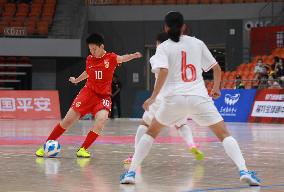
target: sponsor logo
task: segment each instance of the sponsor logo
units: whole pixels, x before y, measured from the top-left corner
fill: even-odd
[[[234,105],[238,102],[240,98],[240,94],[236,94],[232,95],[230,94],[226,94],[225,96],[225,100],[224,98],[226,104],[229,105]]]
[[[240,98],[240,94],[238,93],[234,94],[226,94],[224,98],[224,104],[226,105],[221,106],[220,110],[219,111],[222,116],[236,116],[237,114],[237,107],[235,107],[235,106],[239,100]]]

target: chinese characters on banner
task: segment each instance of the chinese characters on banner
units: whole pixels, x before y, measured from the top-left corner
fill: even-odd
[[[60,107],[58,93],[57,91],[0,91],[0,119],[61,119],[60,112]]]
[[[249,122],[273,123],[284,123],[284,90],[279,90],[261,90],[257,91],[257,92],[252,110],[251,114],[249,118]]]

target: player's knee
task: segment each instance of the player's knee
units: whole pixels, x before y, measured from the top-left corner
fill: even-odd
[[[149,127],[149,124],[147,123],[143,120],[140,122],[140,125],[145,125],[143,126]]]
[[[223,121],[220,122],[214,125],[210,126],[211,130],[212,130],[221,142],[225,139],[225,138],[230,136],[230,134]]]
[[[96,119],[96,123],[100,126],[104,126],[104,125],[108,119],[108,117],[106,116],[100,116],[102,117],[97,117]]]
[[[150,126],[147,132],[147,134],[153,137],[154,138],[156,138],[160,132],[163,127],[165,127],[164,125],[160,123],[154,118],[152,121]]]
[[[154,138],[156,138],[160,132],[160,129],[159,128],[151,127],[147,130],[147,134],[153,137]]]
[[[62,128],[63,126],[66,130],[67,129],[72,126],[72,125],[74,121],[74,119],[72,118],[67,118],[63,119],[63,121],[61,122]]]
[[[158,136],[159,132],[158,130],[154,129],[148,129],[146,133],[147,134],[154,138],[156,138]]]
[[[107,117],[105,118],[101,118],[103,117],[99,118],[97,117],[95,121],[94,127],[92,129],[93,131],[99,134],[101,133],[103,129],[108,118]]]

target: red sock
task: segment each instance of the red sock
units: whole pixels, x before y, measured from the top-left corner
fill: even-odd
[[[81,147],[81,148],[88,149],[91,145],[97,138],[99,135],[96,133],[92,131],[90,131],[86,137],[85,141],[84,142]]]
[[[59,122],[54,128],[50,135],[49,136],[47,140],[47,141],[50,140],[55,140],[59,137],[64,133],[66,129],[62,128]]]

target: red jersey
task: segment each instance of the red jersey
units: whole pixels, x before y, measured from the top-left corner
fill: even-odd
[[[86,84],[87,87],[93,90],[96,94],[104,96],[110,96],[111,94],[111,88],[113,76],[115,70],[118,65],[117,60],[117,55],[114,53],[105,53],[101,58],[97,58],[91,55],[88,56],[86,60],[86,71],[89,77],[88,78]]]

